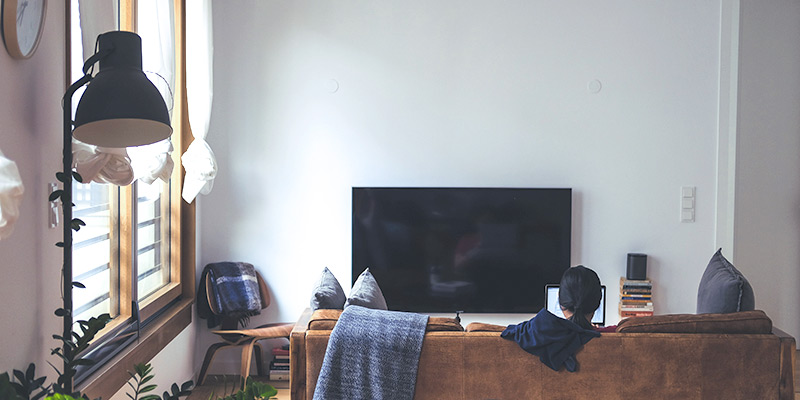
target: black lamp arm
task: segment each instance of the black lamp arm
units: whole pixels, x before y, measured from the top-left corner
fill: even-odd
[[[102,50],[98,51],[86,60],[82,70],[85,75],[91,75],[90,71],[95,63],[106,57],[106,56],[112,52],[112,50]]]
[[[63,258],[62,281],[62,294],[63,304],[62,309],[63,329],[62,338],[72,338],[73,313],[72,278],[72,184],[73,180],[72,169],[72,130],[73,126],[72,113],[72,97],[77,90],[93,79],[90,73],[86,74],[68,87],[62,100],[63,114],[63,147],[62,151],[63,161],[63,193],[61,197],[62,202],[63,226]],[[72,393],[73,385],[72,376],[67,373],[67,362],[65,358],[64,367],[65,380],[62,384],[62,388],[66,394]],[[64,356],[73,350],[65,343],[62,349]],[[97,55],[87,60],[87,65]],[[98,59],[94,59],[93,64]],[[85,64],[84,68],[88,71]]]

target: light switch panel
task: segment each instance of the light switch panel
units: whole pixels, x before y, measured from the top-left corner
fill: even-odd
[[[690,186],[681,187],[680,210],[680,222],[694,222],[695,220],[696,187]]]

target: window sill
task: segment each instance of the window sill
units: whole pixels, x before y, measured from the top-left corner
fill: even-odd
[[[150,360],[190,324],[192,317],[192,308],[193,298],[181,300],[173,306],[166,310],[144,329],[138,342],[130,346],[118,354],[77,389],[92,399],[97,398],[109,399],[122,388],[130,378],[128,371],[133,370],[134,364]]]

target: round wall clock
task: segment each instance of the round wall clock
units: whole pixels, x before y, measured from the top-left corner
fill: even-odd
[[[40,40],[44,25],[46,6],[46,0],[0,0],[2,3],[2,30],[3,38],[7,51],[13,58],[22,59],[28,58],[32,56]]]

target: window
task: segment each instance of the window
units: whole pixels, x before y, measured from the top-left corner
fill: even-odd
[[[143,70],[165,97],[172,116],[173,134],[170,142],[174,149],[171,155],[141,147],[128,149],[132,167],[125,167],[124,158],[112,151],[85,146],[79,147],[91,154],[117,158],[114,173],[100,174],[93,182],[73,183],[73,215],[87,223],[73,237],[73,280],[83,283],[87,288],[73,288],[74,320],[83,320],[108,312],[113,319],[89,349],[100,365],[79,372],[76,384],[92,396],[110,397],[127,379],[126,371],[133,365],[101,365],[104,361],[126,352],[136,352],[140,362],[143,354],[152,356],[171,339],[160,333],[151,340],[136,337],[141,330],[144,337],[148,327],[179,320],[167,330],[178,332],[190,322],[194,285],[194,208],[180,200],[181,180],[180,155],[188,145],[188,129],[185,114],[175,107],[183,93],[182,72],[182,0],[172,2],[161,0],[71,0],[68,14],[69,84],[82,76],[83,61],[93,54],[97,34],[116,29],[135,31],[142,37]],[[175,163],[171,173],[156,179],[148,168],[154,159]],[[121,182],[132,170],[137,178],[132,184],[120,186],[97,181]],[[83,90],[79,90],[72,99],[75,108]],[[124,372],[102,372],[117,368]]]

